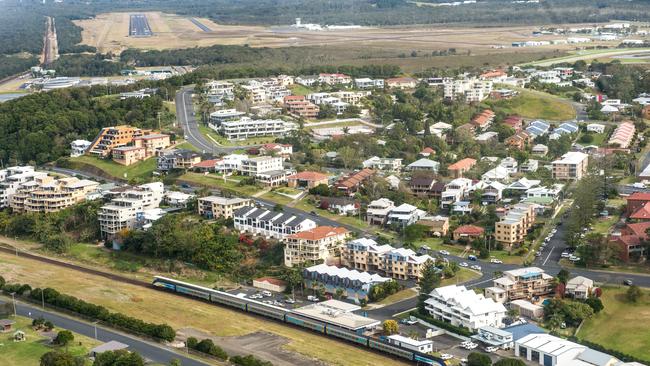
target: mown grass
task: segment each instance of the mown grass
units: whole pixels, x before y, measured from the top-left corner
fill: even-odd
[[[150,158],[132,165],[126,166],[119,164],[107,159],[101,159],[90,156],[85,155],[69,159],[75,169],[84,170],[84,165],[92,166],[100,170],[113,177],[122,179],[143,178],[151,177],[153,172],[157,167],[157,163],[155,158]]]
[[[574,119],[576,116],[574,109],[568,100],[556,97],[546,93],[518,89],[519,95],[509,100],[501,100],[487,103],[494,108],[501,110],[508,114],[514,114],[526,118],[559,121]]]
[[[235,193],[241,194],[246,196],[250,196],[263,190],[257,186],[252,186],[248,185],[240,186],[229,178],[225,182],[222,178],[212,174],[205,175],[201,173],[189,172],[182,175],[178,178],[179,181],[193,183],[210,188],[219,188],[231,191]]]

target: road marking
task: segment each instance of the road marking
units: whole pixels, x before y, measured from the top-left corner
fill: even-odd
[[[393,314],[391,317],[396,317],[402,314],[410,312],[417,309],[415,306],[414,308],[408,309],[398,313]]]
[[[545,266],[550,257],[552,253],[555,248],[555,246],[554,246],[550,249],[549,253],[546,258],[542,264],[542,266]]]
[[[477,286],[477,285],[488,282],[494,280],[493,276],[492,278],[475,283],[472,284],[468,284],[469,287]]]

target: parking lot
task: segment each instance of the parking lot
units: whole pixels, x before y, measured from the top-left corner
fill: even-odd
[[[227,291],[232,294],[259,301],[276,306],[284,307],[290,309],[303,306],[311,302],[307,300],[307,294],[303,297],[297,291],[294,302],[290,295],[284,293],[270,292],[266,293],[266,291],[256,288],[248,286],[244,286],[237,289]]]

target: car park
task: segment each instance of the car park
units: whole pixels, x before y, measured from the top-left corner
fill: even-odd
[[[291,298],[286,299],[284,301],[286,302],[284,303],[293,304],[295,303],[295,300]]]
[[[477,271],[481,271],[482,270],[481,266],[476,265],[472,265],[470,268]]]

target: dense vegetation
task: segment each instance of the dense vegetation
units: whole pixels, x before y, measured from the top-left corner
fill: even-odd
[[[4,56],[0,55],[0,79],[27,71],[30,67],[38,65],[39,59],[35,56]]]
[[[23,52],[38,54],[42,51],[43,45],[43,36],[45,29],[45,18],[41,16],[35,15],[28,16],[28,14],[19,9],[11,8],[3,8],[0,12],[0,38],[3,42],[0,42],[0,54],[13,54]]]
[[[156,96],[142,99],[130,98],[122,101],[117,98],[96,98],[106,92],[106,88],[93,88],[73,88],[29,95],[0,105],[0,160],[10,164],[34,162],[39,164],[55,160],[68,154],[69,141],[79,138],[92,140],[101,127],[123,124],[129,124],[145,128],[155,128],[158,124],[157,113],[163,109],[162,97]]]
[[[160,324],[148,323],[138,319],[118,313],[112,313],[103,306],[93,304],[69,295],[62,294],[51,288],[42,289],[38,288],[32,289],[28,284],[13,284],[5,283],[1,288],[5,294],[16,293],[19,295],[27,296],[35,301],[43,301],[48,304],[63,309],[68,310],[83,316],[102,321],[109,325],[137,334],[143,334],[158,339],[166,341],[172,341],[176,334],[175,330],[166,324]],[[4,283],[3,279],[0,283]]]
[[[107,59],[108,56],[99,54],[93,55],[87,55],[63,55],[48,67],[56,70],[56,75],[61,76],[106,76],[119,75],[121,70],[130,69],[123,63],[114,61]]]

